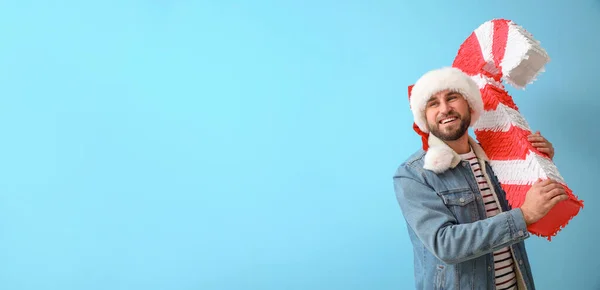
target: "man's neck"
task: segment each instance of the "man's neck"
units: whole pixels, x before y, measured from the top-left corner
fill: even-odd
[[[467,132],[463,136],[458,139],[454,141],[443,141],[458,154],[464,154],[469,153],[471,149],[470,150],[469,137]]]

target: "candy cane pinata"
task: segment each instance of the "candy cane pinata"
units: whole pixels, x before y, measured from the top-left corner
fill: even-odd
[[[549,60],[547,53],[527,31],[510,20],[496,19],[484,23],[473,32],[460,47],[452,66],[460,69],[474,79],[479,86],[484,102],[484,112],[473,127],[477,139],[481,144],[490,161],[493,169],[507,195],[507,200],[513,208],[520,207],[523,203],[527,192],[536,180],[549,178],[560,182],[570,198],[559,203],[542,219],[528,227],[529,231],[536,235],[546,237],[549,241],[575,216],[583,206],[583,201],[578,199],[569,188],[553,162],[547,155],[535,149],[527,139],[531,132],[529,125],[519,112],[517,107],[503,85],[502,80],[519,89],[534,81],[537,75],[544,70],[544,66]],[[425,150],[427,150],[426,138],[416,125],[413,125],[414,130],[421,135]],[[409,85],[409,96],[412,87]]]

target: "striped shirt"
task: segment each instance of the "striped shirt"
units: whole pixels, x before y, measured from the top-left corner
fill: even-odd
[[[516,273],[514,270],[514,261],[510,247],[505,247],[498,250],[493,253],[495,274],[495,281],[496,289],[500,290],[511,289],[517,289],[517,282]],[[471,168],[479,188],[485,207],[487,217],[491,217],[500,213],[501,211],[494,195],[483,173],[477,158],[472,149],[469,153],[463,154],[460,155],[462,159],[470,162]]]

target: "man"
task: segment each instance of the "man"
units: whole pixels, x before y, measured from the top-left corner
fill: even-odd
[[[415,84],[412,90],[410,101],[415,123],[422,132],[429,133],[427,150],[419,150],[402,163],[394,176],[395,193],[405,219],[414,251],[414,271],[417,289],[535,289],[534,283],[524,243],[529,236],[527,226],[537,221],[547,214],[554,205],[568,197],[560,183],[549,180],[539,181],[532,186],[520,208],[511,208],[482,148],[468,133],[468,128],[475,123],[483,111],[483,103],[478,86],[471,78],[456,68],[442,68],[426,73]],[[528,137],[532,145],[553,158],[554,152],[551,143],[537,133]]]

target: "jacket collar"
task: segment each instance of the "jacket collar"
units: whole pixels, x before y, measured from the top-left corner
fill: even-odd
[[[432,171],[436,173],[441,173],[449,169],[454,168],[461,162],[461,156],[457,153],[444,142],[432,134],[429,134],[428,142],[429,148],[425,156],[424,163],[424,168]],[[490,161],[481,146],[470,135],[468,141],[476,156],[485,161]]]

